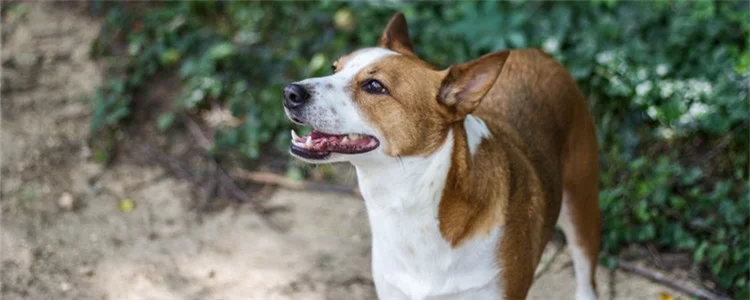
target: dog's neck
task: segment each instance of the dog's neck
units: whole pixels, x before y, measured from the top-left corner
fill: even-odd
[[[469,150],[468,160],[472,157],[482,139],[489,136],[489,130],[479,118],[469,117],[461,124],[450,129],[442,145],[427,157],[406,157],[386,162],[357,162],[356,166],[360,189],[366,203],[372,234],[373,270],[377,286],[390,285],[403,292],[413,299],[419,299],[428,296],[446,295],[472,289],[495,291],[497,270],[492,253],[495,249],[500,228],[493,229],[486,238],[471,241],[464,247],[455,248],[441,231],[438,217],[440,204],[456,148],[461,147]],[[486,268],[473,268],[468,266],[489,266]],[[394,295],[379,295],[385,298]]]
[[[450,129],[443,143],[436,151],[424,157],[405,157],[374,161],[363,161],[355,163],[360,189],[364,198],[369,206],[399,210],[414,208],[418,209],[435,206],[435,210],[441,198],[447,174],[451,166],[451,160],[454,147],[468,147],[471,156],[475,153],[482,139],[489,137],[490,133],[484,122],[479,118],[469,115],[458,128],[465,131],[465,145],[455,145],[453,128]]]
[[[361,192],[369,208],[401,211],[412,208],[421,208],[435,206],[440,199],[443,185],[450,165],[451,151],[453,147],[453,133],[449,132],[444,143],[433,153],[426,157],[413,157],[395,158],[386,162],[372,163],[365,163],[356,165],[358,179]]]

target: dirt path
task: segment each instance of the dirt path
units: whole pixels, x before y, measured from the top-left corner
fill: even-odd
[[[2,299],[374,299],[369,260],[369,235],[366,216],[361,200],[346,196],[307,192],[279,191],[270,198],[269,205],[285,205],[291,209],[276,215],[290,230],[282,234],[272,231],[249,210],[231,207],[214,214],[199,214],[190,210],[191,193],[189,183],[175,179],[159,167],[147,167],[118,163],[106,169],[93,161],[85,143],[92,108],[82,101],[102,80],[102,70],[88,55],[90,41],[97,35],[99,23],[68,3],[57,4],[25,3],[28,12],[23,18],[3,21],[3,30],[13,27],[2,48],[3,84],[1,140],[2,150],[2,232],[0,236],[2,255]],[[605,299],[658,299],[661,292],[677,293],[626,274],[601,269],[599,275],[600,291]],[[565,252],[536,283],[530,299],[569,299],[575,291],[570,257]],[[120,199],[131,199],[137,204],[133,212],[123,213],[117,208]],[[74,199],[72,207],[60,202],[66,193]]]

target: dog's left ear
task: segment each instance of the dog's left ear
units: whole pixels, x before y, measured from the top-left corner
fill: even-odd
[[[476,60],[453,66],[443,72],[447,73],[442,83],[438,96],[438,101],[449,108],[454,115],[456,121],[464,119],[464,117],[472,112],[480,104],[481,100],[494,84],[503,67],[510,53],[509,49],[504,51],[496,52],[481,57]]]
[[[404,13],[397,13],[392,18],[386,27],[378,43],[378,46],[392,50],[400,53],[413,55],[413,47],[409,35],[407,22],[403,14]]]

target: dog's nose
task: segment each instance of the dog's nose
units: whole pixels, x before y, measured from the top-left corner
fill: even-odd
[[[283,89],[284,99],[284,106],[291,109],[296,108],[305,104],[309,100],[310,96],[304,87],[298,84],[289,84]]]

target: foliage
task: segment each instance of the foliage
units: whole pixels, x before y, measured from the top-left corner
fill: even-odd
[[[605,222],[603,246],[605,263],[630,243],[649,243],[664,252],[689,252],[698,266],[726,292],[745,298],[749,297],[750,241],[747,231],[750,206],[748,174],[748,90],[750,63],[748,1],[622,2],[603,0],[583,3],[456,2],[451,4],[431,2],[304,2],[288,3],[250,2],[169,2],[145,11],[128,10],[111,3],[94,5],[106,13],[106,24],[94,49],[104,55],[118,39],[127,42],[127,62],[94,97],[95,115],[92,130],[116,123],[127,115],[131,94],[158,70],[175,70],[183,82],[180,95],[173,100],[176,112],[206,108],[218,104],[242,122],[219,131],[215,147],[220,151],[239,151],[249,159],[258,159],[263,145],[274,144],[280,149],[286,148],[289,127],[279,103],[283,84],[303,78],[325,75],[332,60],[356,48],[373,45],[394,11],[404,11],[419,55],[440,68],[503,48],[540,47],[567,66],[587,95],[596,119],[601,150],[602,173],[600,201]],[[172,113],[159,119],[159,127],[167,128],[174,118]]]

